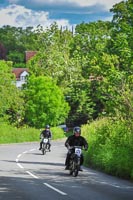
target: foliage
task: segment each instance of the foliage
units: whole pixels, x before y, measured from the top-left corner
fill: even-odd
[[[79,76],[80,72],[78,68],[75,67],[75,63],[73,59],[70,59],[70,55],[71,43],[73,42],[73,38],[71,33],[69,32],[71,31],[66,31],[62,32],[58,29],[57,24],[53,24],[50,28],[51,29],[47,29],[43,32],[39,34],[38,35],[38,43],[39,49],[37,54],[34,58],[29,61],[27,66],[30,70],[31,75],[32,73],[36,76],[43,75],[52,77],[56,81],[57,85],[61,87],[62,89],[66,90],[67,87],[70,81],[71,82],[77,76]]]
[[[15,82],[15,78],[12,72],[12,63],[10,62],[0,61],[0,116],[3,117],[7,117],[11,122],[12,123],[16,123],[17,126],[18,119],[19,119],[22,117],[23,113],[23,100],[21,91],[19,91],[16,87],[14,83]]]
[[[1,56],[0,54],[0,59],[4,59],[10,61],[12,61],[14,65],[15,64],[25,63],[25,59],[24,57],[25,51],[30,50],[37,50],[36,37],[37,36],[35,32],[33,31],[33,27],[27,27],[24,29],[21,27],[12,27],[8,25],[6,26],[2,26],[4,27],[0,28],[0,51],[2,54]],[[21,67],[20,65],[19,67]]]
[[[108,119],[101,119],[103,120],[96,121],[89,125],[90,124],[83,126],[82,131],[82,135],[86,137],[88,141],[89,145],[89,149],[87,153],[86,154],[86,164],[105,171],[110,174],[118,176],[125,178],[132,178],[132,173],[133,159],[132,155],[133,149],[133,138],[132,129],[124,122]]]
[[[30,127],[17,128],[8,124],[1,119],[0,120],[0,144],[16,143],[29,142],[40,142],[39,139],[40,134],[40,130]],[[52,140],[60,139],[65,137],[63,130],[57,127],[51,127],[52,133],[53,133],[53,137]]]
[[[49,78],[44,76],[40,76],[36,77],[34,76],[30,76],[25,89],[25,100],[26,110],[25,119],[30,126],[38,127],[43,127],[44,125],[45,124],[56,125],[64,122],[69,110],[69,105],[65,102],[63,93],[61,91],[57,85]]]

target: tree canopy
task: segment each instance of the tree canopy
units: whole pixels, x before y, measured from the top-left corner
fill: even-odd
[[[59,87],[55,84],[51,78],[44,76],[40,76],[36,77],[33,75],[29,77],[24,93],[25,93],[25,120],[26,118],[28,124],[31,126],[38,127],[36,128],[44,127],[45,124],[49,124],[53,126],[54,126],[63,122],[64,122],[68,114],[69,108],[68,103],[65,102],[64,96]]]

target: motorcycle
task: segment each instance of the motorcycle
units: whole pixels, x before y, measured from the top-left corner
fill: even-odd
[[[77,176],[80,170],[80,162],[82,151],[82,147],[80,146],[73,146],[75,147],[71,147],[70,150],[72,150],[72,154],[71,154],[70,159],[69,172],[71,176],[72,174],[75,178]]]
[[[41,151],[42,149],[42,154],[45,155],[47,151],[50,151],[49,139],[47,138],[43,138],[42,148]]]

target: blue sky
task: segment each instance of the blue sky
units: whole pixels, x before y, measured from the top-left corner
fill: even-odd
[[[39,24],[43,26],[43,27],[47,27],[51,24],[55,22],[60,26],[64,27],[68,26],[69,27],[74,26],[83,22],[87,23],[98,20],[109,21],[112,19],[112,14],[109,10],[113,7],[114,4],[121,2],[120,0],[0,0],[0,27],[4,26],[2,25],[7,25],[19,27],[24,27],[30,26],[35,27],[39,25]]]

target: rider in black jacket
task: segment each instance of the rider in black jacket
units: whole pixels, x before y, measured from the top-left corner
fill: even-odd
[[[43,149],[42,148],[43,138],[48,138],[49,140],[48,139],[49,147],[49,152],[50,150],[51,145],[50,140],[52,137],[52,133],[50,129],[50,126],[48,125],[46,125],[45,129],[41,132],[40,137],[40,139],[42,139],[40,143],[40,147],[39,150]]]
[[[73,130],[73,135],[69,136],[66,141],[65,144],[65,146],[69,149],[69,147],[76,146],[80,146],[84,147],[85,150],[89,149],[88,148],[88,144],[85,138],[81,136],[81,131],[80,127],[75,127]],[[69,150],[68,151],[65,163],[66,167],[65,169],[67,169],[65,170],[69,169],[69,165],[70,157],[72,153],[72,150]],[[83,155],[82,153],[81,157],[81,161],[80,165],[82,165],[84,160]]]

